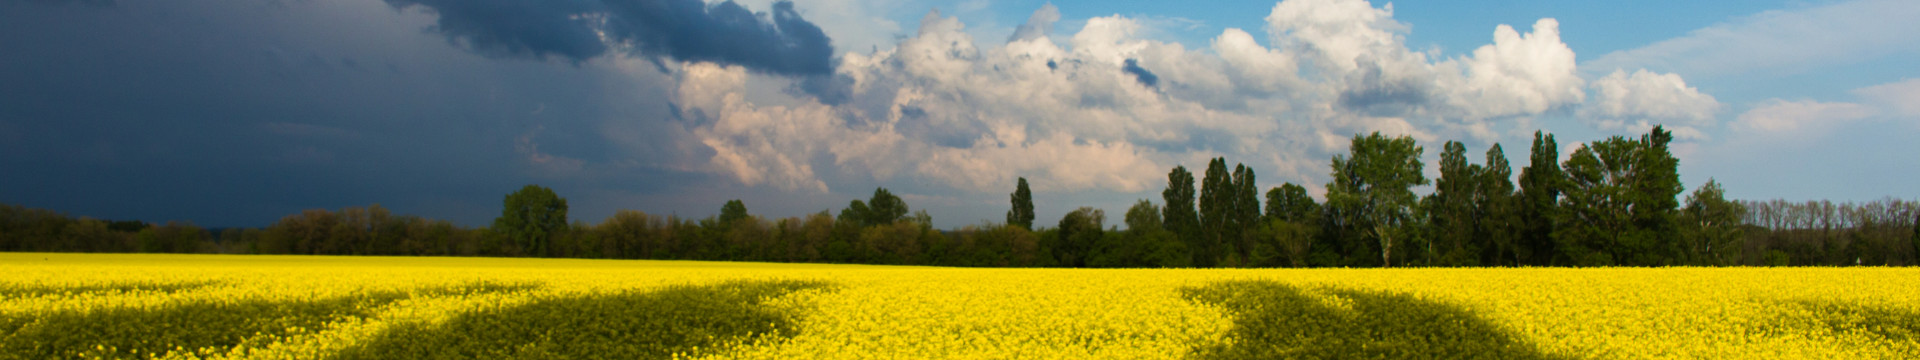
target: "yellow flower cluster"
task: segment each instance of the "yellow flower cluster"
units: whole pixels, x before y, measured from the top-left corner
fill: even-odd
[[[4,253],[0,261],[0,359],[101,358],[244,359],[507,358],[663,358],[758,359],[993,358],[1048,359],[1287,358],[1920,359],[1920,268],[1327,269],[1137,269],[1133,270],[997,269],[608,260]]]

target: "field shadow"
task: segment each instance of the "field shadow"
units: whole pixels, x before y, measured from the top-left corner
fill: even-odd
[[[1556,359],[1563,358],[1544,353],[1506,330],[1456,306],[1383,291],[1309,288],[1268,281],[1236,281],[1183,289],[1186,300],[1227,309],[1235,318],[1227,343],[1201,345],[1193,351],[1199,359]]]
[[[373,337],[370,343],[340,351],[335,359],[661,359],[730,344],[742,343],[769,336],[787,339],[796,333],[793,316],[763,305],[766,300],[798,290],[825,287],[826,283],[801,281],[742,282],[699,286],[677,286],[654,291],[543,299],[521,305],[462,314],[441,324],[398,324]]]
[[[1869,339],[1888,344],[1913,344],[1920,343],[1920,312],[1845,303],[1806,301],[1785,302],[1786,307],[1796,307],[1811,315],[1810,319],[1813,325],[1820,327],[1832,334],[1862,334]],[[1792,326],[1791,322],[1771,322],[1775,325]]]
[[[149,308],[119,307],[57,312],[49,314],[0,316],[0,355],[0,359],[98,358],[113,359],[149,358],[181,351],[203,354],[222,353],[237,347],[258,347],[296,333],[325,331],[338,321],[369,316],[389,303],[414,297],[443,296],[526,290],[537,285],[522,284],[476,283],[449,287],[398,291],[369,292],[345,296],[298,301],[241,300],[235,301],[200,301],[165,305]]]
[[[168,294],[191,291],[221,284],[216,281],[200,281],[196,282],[133,282],[91,285],[67,286],[38,286],[32,285],[0,286],[0,298],[27,298],[49,296],[71,297],[89,295],[104,295],[146,292]]]

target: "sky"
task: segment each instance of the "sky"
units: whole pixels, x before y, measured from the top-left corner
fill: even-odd
[[[1041,225],[1084,205],[1105,210],[1114,225],[1135,200],[1159,202],[1169,169],[1182,165],[1200,174],[1211,157],[1251,167],[1261,190],[1295,182],[1322,199],[1331,161],[1355,134],[1411,135],[1424,149],[1430,178],[1444,141],[1461,141],[1478,164],[1489,147],[1499,143],[1518,174],[1536,129],[1556,135],[1565,157],[1584,142],[1638,135],[1657,124],[1674,131],[1682,181],[1689,191],[1714,178],[1735,199],[1866,201],[1920,196],[1920,65],[1920,3],[1905,0],[1684,2],[1654,1],[1220,1],[1197,5],[1168,1],[611,0],[0,0],[0,202],[98,218],[193,222],[207,227],[259,227],[304,209],[380,205],[392,211],[483,227],[499,214],[503,196],[528,184],[547,186],[569,200],[571,219],[596,223],[622,209],[699,218],[714,215],[728,199],[742,199],[752,213],[773,218],[838,210],[884,186],[945,228],[1003,221],[1017,177],[1031,182]]]

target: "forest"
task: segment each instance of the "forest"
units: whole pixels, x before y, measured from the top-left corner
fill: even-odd
[[[1005,221],[935,230],[930,217],[882,187],[838,211],[775,219],[750,214],[742,200],[727,201],[716,216],[692,218],[623,210],[595,224],[567,218],[567,200],[545,187],[530,184],[504,198],[501,216],[487,227],[460,227],[448,221],[394,214],[379,205],[301,211],[263,228],[204,229],[187,222],[150,223],[75,217],[49,210],[0,205],[0,251],[535,257],[845,263],[987,267],[1144,267],[1795,266],[1920,266],[1920,202],[1889,198],[1861,203],[1728,200],[1717,179],[1687,193],[1679,180],[1678,161],[1667,148],[1673,134],[1658,126],[1637,138],[1617,136],[1579,146],[1563,163],[1554,136],[1536,131],[1527,162],[1515,173],[1500,145],[1492,145],[1478,164],[1471,161],[1463,144],[1451,140],[1441,146],[1438,178],[1425,178],[1422,148],[1410,136],[1354,135],[1348,154],[1333,155],[1324,203],[1313,199],[1302,185],[1287,183],[1260,192],[1253,169],[1215,157],[1199,175],[1181,165],[1170,170],[1159,203],[1143,198],[1114,220],[1098,208],[1082,207],[1065,214],[1057,224],[1035,224],[1033,197],[1024,177],[1017,180]],[[1433,191],[1421,197],[1412,188],[1430,185]]]

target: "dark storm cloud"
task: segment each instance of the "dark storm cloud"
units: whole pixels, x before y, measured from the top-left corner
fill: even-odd
[[[1137,60],[1129,58],[1125,60],[1122,68],[1123,72],[1130,74],[1135,75],[1138,81],[1144,85],[1150,87],[1157,87],[1158,79],[1157,75],[1139,66]]]
[[[57,5],[78,4],[93,6],[111,6],[115,4],[115,0],[26,0],[30,3],[49,4]]]
[[[558,57],[578,62],[604,54],[617,47],[628,47],[638,55],[745,66],[756,71],[786,75],[815,75],[832,73],[832,42],[819,27],[801,17],[790,1],[775,2],[771,13],[757,13],[729,0],[709,6],[700,0],[386,0],[398,9],[418,6],[432,10],[438,17],[434,30],[481,53],[496,56]]]
[[[669,76],[645,71],[632,73],[612,67],[492,60],[444,45],[444,37],[419,31],[438,19],[416,11],[397,12],[379,1],[290,1],[277,3],[221,0],[119,1],[114,7],[54,6],[17,0],[0,0],[0,147],[0,203],[52,209],[79,216],[155,221],[190,220],[204,226],[262,226],[303,209],[381,204],[394,211],[482,226],[498,215],[501,195],[530,183],[549,186],[576,200],[582,209],[634,208],[645,204],[611,203],[586,196],[595,193],[654,194],[690,184],[714,184],[707,174],[673,167],[686,143],[680,125],[666,122]],[[585,170],[561,172],[534,160],[585,163]],[[583,209],[584,220],[606,215]],[[547,48],[552,57],[562,57],[562,48]]]
[[[434,30],[479,52],[494,56],[531,56],[537,58],[556,56],[578,61],[598,56],[606,52],[608,48],[599,38],[592,26],[592,20],[578,16],[602,9],[598,1],[559,0],[386,0],[397,9],[416,5],[430,9],[438,16]]]
[[[811,95],[824,104],[831,105],[839,105],[844,104],[853,99],[853,79],[845,75],[835,74],[828,74],[824,75],[809,75],[795,83],[791,92],[797,92]]]

